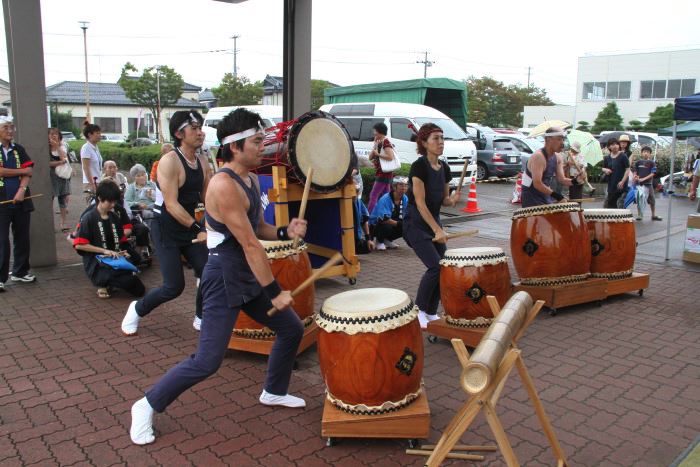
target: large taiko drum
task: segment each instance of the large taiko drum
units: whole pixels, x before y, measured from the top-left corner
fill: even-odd
[[[478,247],[475,248],[448,249],[440,263],[440,291],[441,299],[446,316],[446,321],[450,324],[465,327],[482,327],[490,325],[492,315],[486,296],[494,295],[502,307],[510,296],[511,286],[507,257],[501,248],[491,247]]]
[[[312,269],[305,242],[300,242],[297,248],[293,248],[293,241],[260,241],[265,249],[272,271],[273,275],[283,290],[293,290],[312,274]],[[233,332],[236,336],[254,339],[274,339],[276,333],[249,317],[245,312],[240,311]],[[307,328],[313,321],[315,292],[313,284],[294,298],[293,308]]]
[[[612,279],[622,279],[632,275],[636,251],[636,239],[634,219],[632,212],[627,209],[588,209],[583,211],[584,217],[587,223],[590,240],[592,257],[591,264],[591,276]]]
[[[421,330],[417,319],[418,309],[404,291],[386,288],[367,288],[340,293],[325,300],[316,320],[320,330],[317,341],[321,372],[327,388],[327,399],[341,410],[354,414],[377,415],[399,409],[416,400],[422,392],[421,382],[423,367],[423,343]]]
[[[276,128],[269,130],[265,140],[263,160],[256,173],[270,174],[273,166],[286,166],[287,176],[291,181],[301,184],[305,183],[309,168],[313,168],[311,190],[321,193],[328,193],[336,190],[346,184],[357,161],[352,141],[347,131],[341,122],[331,115],[322,111],[315,111],[304,114],[296,120],[280,123]]]
[[[513,262],[522,284],[546,286],[580,282],[590,276],[591,253],[589,237],[582,210],[578,203],[559,203],[556,204],[536,206],[517,210],[513,213],[510,244]]]

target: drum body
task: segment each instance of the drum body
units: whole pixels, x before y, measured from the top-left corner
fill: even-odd
[[[275,131],[265,138],[265,146],[262,164],[254,172],[262,174],[270,174],[273,166],[286,166],[287,176],[292,182],[304,184],[310,167],[314,170],[312,179],[311,190],[321,193],[332,192],[345,185],[357,161],[352,141],[346,129],[338,119],[322,111],[317,111],[304,114],[296,120],[280,123]]]
[[[479,248],[464,248],[447,250],[443,258],[440,262],[440,291],[441,299],[446,315],[446,320],[449,324],[467,327],[475,327],[488,326],[493,315],[486,299],[486,295],[494,295],[498,301],[499,305],[503,306],[510,296],[511,286],[507,257],[501,248],[481,247]]]
[[[293,290],[312,274],[312,268],[305,244],[301,241],[297,248],[293,249],[293,241],[261,241],[270,263],[273,275],[283,290]],[[233,331],[234,335],[254,339],[274,339],[276,333],[251,318],[241,310],[238,315]],[[315,291],[313,284],[294,298],[294,309],[306,327],[313,322]]]
[[[592,259],[591,264],[591,276],[615,280],[632,276],[636,250],[636,239],[634,217],[631,211],[627,209],[592,209],[583,211],[584,217],[587,223],[590,239]]]
[[[316,319],[320,329],[317,341],[321,372],[327,388],[327,399],[337,407],[350,413],[370,415],[376,415],[399,409],[416,400],[422,391],[421,382],[423,367],[423,342],[421,330],[417,319],[418,309],[404,291],[385,288],[371,288],[348,291],[332,296],[325,301]]]
[[[511,232],[511,255],[522,284],[545,286],[580,282],[585,280],[590,274],[591,254],[589,237],[582,210],[578,203],[560,203],[519,209],[513,213]]]

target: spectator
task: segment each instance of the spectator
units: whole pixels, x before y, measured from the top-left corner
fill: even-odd
[[[88,123],[84,127],[83,132],[86,142],[81,148],[80,154],[83,174],[84,191],[89,192],[86,200],[89,205],[91,201],[96,190],[96,185],[101,175],[103,161],[97,144],[101,139],[101,130],[99,126]]]
[[[580,200],[583,196],[583,185],[586,181],[586,164],[585,159],[581,153],[579,141],[572,143],[566,156],[564,156],[564,171],[566,176],[575,179],[579,182],[575,185],[572,184],[569,188],[569,199],[576,200]]]
[[[0,143],[2,150],[0,157],[0,201],[8,201],[0,205],[0,293],[5,291],[5,283],[8,279],[10,258],[10,230],[13,235],[13,272],[9,276],[12,281],[25,282],[33,282],[37,277],[29,272],[30,266],[29,260],[30,250],[29,232],[30,226],[30,214],[34,208],[31,199],[24,199],[30,195],[28,186],[32,173],[33,163],[22,146],[13,142],[15,128],[11,117],[0,116]]]
[[[607,175],[608,179],[607,195],[604,208],[614,209],[623,207],[624,199],[623,195],[627,179],[629,175],[629,161],[627,155],[621,152],[619,144],[616,139],[610,139],[606,145],[610,153],[604,158],[602,171]]]
[[[153,183],[157,183],[157,169],[160,159],[158,159],[152,165],[150,174],[150,178]],[[174,151],[174,146],[170,143],[165,143],[161,145],[160,157],[161,157],[170,152]]]
[[[118,171],[118,167],[115,161],[109,160],[104,162],[103,170],[101,180],[110,179],[115,182],[123,193],[126,189],[128,182],[126,177]]]
[[[696,158],[693,168],[691,186],[689,194],[689,200],[694,201],[697,197],[697,190],[700,183],[700,158]],[[696,209],[699,214],[700,212],[700,201],[699,201]]]
[[[99,298],[110,298],[110,289],[117,288],[122,289],[135,296],[143,296],[146,288],[132,270],[115,269],[100,262],[100,256],[114,258],[125,257],[128,244],[122,225],[122,221],[113,210],[121,198],[120,188],[110,180],[104,180],[96,188],[96,204],[83,214],[79,223],[77,235],[73,242],[74,247],[83,258],[83,263],[86,274],[93,284],[98,287],[97,294]]]
[[[635,161],[631,168],[631,172],[634,174],[633,178],[638,190],[643,190],[646,192],[647,202],[650,207],[653,221],[660,221],[663,219],[656,215],[655,206],[655,195],[653,187],[653,180],[657,170],[655,162],[651,160],[652,150],[650,146],[644,146],[641,151],[641,159]],[[643,211],[638,203],[638,212],[637,221],[643,221]]]
[[[362,192],[362,178],[357,169],[353,169],[353,180],[358,193],[353,206],[355,233],[355,249],[358,254],[366,254],[375,249],[375,244],[370,235],[369,220],[369,213],[361,198]]]
[[[379,198],[390,191],[391,183],[393,176],[393,172],[384,173],[381,168],[380,158],[391,161],[395,156],[393,145],[386,136],[388,130],[386,124],[380,122],[374,125],[373,129],[374,139],[374,147],[370,154],[369,160],[374,164],[375,170],[375,180],[370,194],[368,208],[371,213]]]
[[[62,135],[58,128],[49,128],[48,135],[50,154],[50,177],[52,184],[52,199],[57,197],[59,206],[60,220],[60,228],[62,232],[67,232],[69,229],[67,225],[67,212],[68,214],[67,204],[71,193],[70,184],[70,178],[63,178],[57,175],[56,168],[65,164],[69,164],[68,157],[68,149],[62,139]]]
[[[393,241],[403,236],[403,220],[406,213],[408,202],[408,198],[406,194],[408,186],[408,179],[405,177],[395,177],[392,183],[392,187],[391,191],[380,198],[370,216],[370,224],[374,230],[374,235],[376,239],[376,249],[379,250],[393,249],[399,246]]]
[[[628,158],[631,165],[632,162],[632,153],[630,137],[626,134],[622,134],[618,139],[618,141],[620,148],[620,152],[625,154]]]
[[[137,209],[141,211],[147,210],[152,211],[155,200],[155,192],[156,188],[155,183],[149,180],[145,167],[140,164],[135,164],[130,170],[130,175],[135,182],[128,185],[124,196],[125,204],[132,209]]]

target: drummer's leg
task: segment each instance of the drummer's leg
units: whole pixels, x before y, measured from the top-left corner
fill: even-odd
[[[427,268],[420,282],[415,302],[419,309],[430,315],[434,315],[437,310],[437,304],[433,303],[436,290],[439,298],[439,289],[440,267],[439,263],[446,249],[445,245],[434,242],[429,238],[412,241],[415,253]],[[434,305],[432,309],[430,305]]]

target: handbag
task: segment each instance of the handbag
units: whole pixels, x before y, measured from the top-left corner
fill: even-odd
[[[382,172],[387,173],[395,171],[401,168],[401,163],[395,153],[393,160],[387,160],[380,157],[379,158],[381,170]]]
[[[97,255],[96,258],[98,262],[112,269],[117,270],[121,270],[133,272],[138,272],[138,269],[123,256],[116,258],[104,255]]]
[[[58,177],[64,179],[70,179],[72,175],[73,170],[68,161],[65,162],[65,163],[55,167],[55,172]]]

